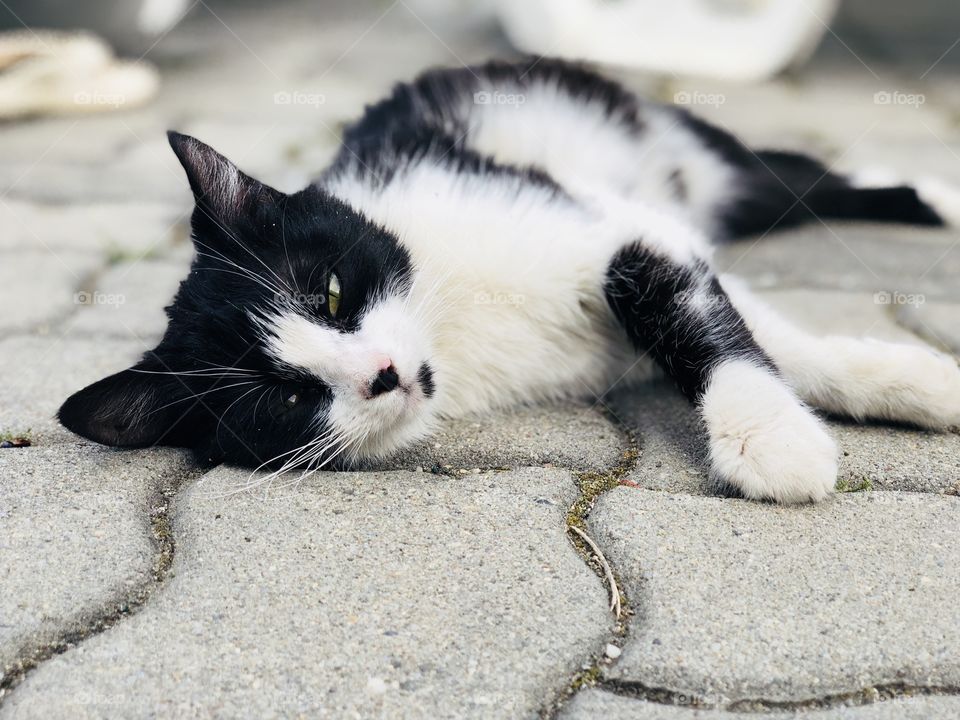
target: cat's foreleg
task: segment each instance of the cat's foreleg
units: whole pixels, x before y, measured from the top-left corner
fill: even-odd
[[[960,425],[960,370],[955,359],[926,347],[839,336],[817,337],[796,327],[757,299],[740,280],[725,275],[720,281],[759,344],[780,369],[787,381],[804,401],[830,412],[858,419],[875,419],[910,423],[924,428],[941,429]]]
[[[714,274],[703,260],[680,261],[640,241],[621,248],[608,265],[605,291],[610,306],[637,350],[648,354],[670,375],[684,394],[699,407],[709,437],[711,472],[717,480],[738,490],[745,497],[791,503],[821,500],[833,490],[837,473],[837,449],[824,427],[782,379],[772,359],[758,344]]]

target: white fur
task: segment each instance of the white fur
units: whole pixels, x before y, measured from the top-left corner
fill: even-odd
[[[866,418],[907,422],[923,427],[938,429],[960,425],[960,372],[956,360],[926,347],[844,337],[816,337],[799,329],[753,297],[742,282],[726,275],[720,280],[761,346],[765,349],[803,400],[822,409],[862,420]]]
[[[516,96],[516,103],[493,103],[477,105],[470,109],[470,130],[464,140],[469,147],[505,163],[541,168],[578,198],[605,199],[621,198],[655,206],[659,211],[677,213],[687,225],[691,223],[708,232],[713,231],[715,212],[732,193],[735,178],[732,170],[704,146],[702,140],[687,128],[674,111],[652,103],[642,103],[643,132],[635,134],[615,116],[611,119],[605,106],[597,102],[570,102],[556,84],[539,81],[525,86],[502,86],[498,89],[508,97]],[[669,179],[674,170],[680,170],[687,193],[687,205],[679,206]]]
[[[368,458],[383,457],[429,433],[436,417],[436,402],[425,395],[417,380],[417,373],[422,363],[430,360],[430,342],[423,332],[421,317],[400,294],[391,294],[372,305],[364,315],[356,332],[342,333],[291,309],[281,311],[260,322],[269,351],[284,365],[311,373],[330,387],[334,396],[326,418],[334,433],[355,440],[350,446],[352,455]],[[382,367],[393,364],[400,379],[400,387],[372,398],[369,389]]]
[[[417,295],[428,292],[435,317],[431,333],[440,409],[446,416],[565,397],[603,394],[636,360],[608,309],[603,292],[604,277],[610,257],[621,245],[636,238],[643,219],[604,218],[511,178],[457,175],[442,167],[421,164],[411,168],[384,189],[372,189],[366,184],[344,179],[331,187],[332,191],[396,234],[410,252],[420,275],[411,302],[421,302]]]
[[[837,475],[837,448],[822,425],[772,372],[746,361],[728,361],[715,368],[700,408],[709,434],[711,470],[716,476],[737,488],[749,499],[769,499],[784,503],[819,501],[833,491]]]

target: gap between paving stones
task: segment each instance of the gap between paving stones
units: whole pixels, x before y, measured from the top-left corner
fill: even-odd
[[[596,686],[602,675],[602,667],[610,665],[617,660],[608,656],[605,649],[609,646],[622,647],[629,634],[630,622],[634,613],[623,590],[624,585],[617,570],[605,558],[598,555],[594,548],[602,550],[591,538],[589,543],[580,533],[586,533],[586,520],[601,495],[621,485],[621,481],[636,465],[640,452],[634,433],[624,426],[621,421],[607,410],[603,414],[624,439],[626,446],[618,463],[604,471],[586,471],[575,474],[579,494],[568,511],[566,520],[568,537],[575,550],[585,563],[601,580],[611,598],[611,613],[615,602],[619,611],[611,634],[603,648],[591,654],[589,658],[557,694],[553,700],[540,710],[541,720],[550,720],[557,717],[562,707],[582,689]],[[608,577],[614,578],[612,584]]]
[[[900,683],[881,683],[847,693],[832,694],[821,697],[787,701],[758,698],[745,698],[732,701],[725,698],[650,686],[635,681],[607,680],[601,678],[593,684],[594,688],[619,696],[659,704],[693,709],[732,712],[746,715],[768,712],[796,712],[822,710],[840,707],[860,707],[889,701],[923,697],[944,696],[960,696],[960,687],[950,686],[919,686]]]
[[[22,648],[0,679],[0,707],[28,674],[46,661],[75,647],[87,639],[101,633],[142,609],[153,594],[165,583],[172,565],[175,549],[175,540],[171,531],[169,512],[173,498],[184,483],[201,476],[206,470],[196,469],[178,477],[165,480],[155,486],[144,509],[149,514],[151,538],[154,546],[153,566],[150,579],[125,596],[108,601],[97,611],[80,614],[77,627],[67,631],[53,641]]]

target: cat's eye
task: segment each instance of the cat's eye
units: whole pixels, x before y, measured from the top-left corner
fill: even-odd
[[[294,407],[298,402],[300,398],[297,393],[292,393],[287,397],[285,398],[284,403],[285,407],[290,408]]]
[[[327,294],[328,306],[328,310],[331,316],[335,318],[338,312],[341,296],[341,285],[339,277],[335,273],[331,273],[329,278]]]

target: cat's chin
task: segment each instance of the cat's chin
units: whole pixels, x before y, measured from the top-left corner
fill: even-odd
[[[405,449],[428,437],[435,428],[436,422],[433,414],[423,407],[425,403],[421,400],[414,403],[397,417],[395,421],[382,424],[379,428],[370,432],[358,449],[354,457],[358,464],[363,465],[385,461]]]

